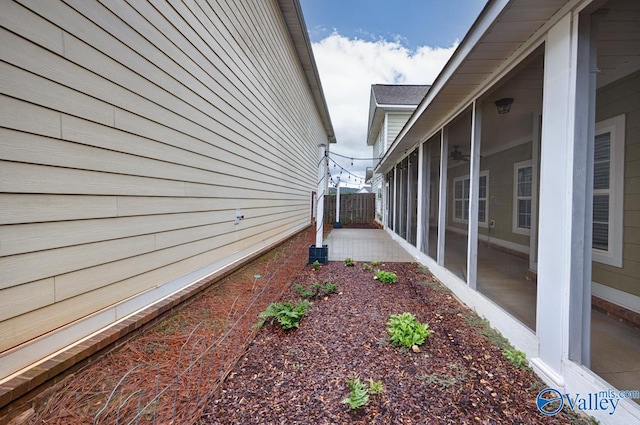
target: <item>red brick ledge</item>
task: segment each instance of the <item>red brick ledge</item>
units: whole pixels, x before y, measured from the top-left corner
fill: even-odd
[[[35,398],[40,394],[69,375],[103,355],[125,344],[128,340],[137,334],[133,331],[141,331],[151,326],[172,313],[175,309],[215,283],[231,274],[248,263],[305,231],[305,228],[283,240],[270,245],[248,256],[244,260],[225,267],[217,272],[112,326],[86,340],[31,368],[0,385],[0,424],[8,423],[32,406]]]
[[[618,305],[592,295],[592,308],[620,322],[640,330],[640,313],[635,312]]]

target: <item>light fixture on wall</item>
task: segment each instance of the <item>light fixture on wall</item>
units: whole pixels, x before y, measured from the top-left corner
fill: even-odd
[[[498,111],[499,114],[505,114],[509,113],[512,104],[514,100],[513,98],[502,98],[496,101],[495,101]]]

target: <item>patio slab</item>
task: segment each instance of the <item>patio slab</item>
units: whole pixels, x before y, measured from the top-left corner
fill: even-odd
[[[343,228],[339,229],[332,229],[325,241],[329,248],[329,261],[343,261],[348,257],[356,261],[372,261],[376,260],[384,262],[415,262],[415,259],[383,230],[379,229],[352,229]]]

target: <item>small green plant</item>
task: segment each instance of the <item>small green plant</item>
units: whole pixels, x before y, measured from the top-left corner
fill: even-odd
[[[307,309],[312,305],[308,300],[303,300],[293,305],[289,302],[281,303],[272,303],[262,312],[258,314],[259,320],[257,326],[260,327],[266,322],[272,324],[277,320],[284,330],[287,330],[299,327],[300,320],[307,314]]]
[[[382,263],[378,260],[375,260],[371,262],[371,265],[375,267],[379,266]]]
[[[325,281],[325,285],[323,290],[325,295],[329,295],[338,292],[339,288],[339,286],[331,282]]]
[[[382,383],[382,381],[374,381],[370,377],[369,382],[369,393],[372,395],[376,395],[380,394],[384,391],[384,387]]]
[[[365,263],[363,265],[363,270],[368,271],[369,271],[373,268],[372,267],[370,264],[366,263]]]
[[[318,282],[312,284],[306,288],[298,284],[295,288],[299,295],[303,298],[316,298],[332,294],[338,291],[339,287],[335,284],[325,279],[324,285]]]
[[[429,329],[428,324],[424,324],[417,321],[414,315],[408,312],[403,312],[405,313],[394,315],[390,315],[390,319],[387,323],[387,328],[392,344],[396,346],[402,346],[410,348],[414,345],[420,345],[425,342],[428,337],[433,333],[433,330]]]
[[[362,382],[358,376],[357,376],[352,379],[346,381],[350,391],[350,396],[342,400],[342,403],[348,404],[350,409],[357,409],[365,405],[369,400],[369,392],[367,386]]]
[[[515,367],[521,368],[527,366],[528,364],[525,353],[516,349],[506,349],[502,351],[504,355]]]
[[[344,261],[344,265],[347,266],[353,266],[355,265],[355,261],[349,257],[347,257]]]
[[[317,260],[315,260],[312,264],[312,266],[314,270],[318,270],[321,266],[320,262]]]
[[[362,382],[359,376],[355,374],[355,377],[347,381],[350,392],[350,396],[342,400],[342,403],[349,405],[350,409],[357,409],[367,404],[371,395],[378,395],[385,391],[382,381],[374,381],[370,377],[368,386]]]
[[[396,274],[395,273],[382,270],[377,270],[374,278],[384,283],[388,283],[393,284],[397,283],[398,279]]]

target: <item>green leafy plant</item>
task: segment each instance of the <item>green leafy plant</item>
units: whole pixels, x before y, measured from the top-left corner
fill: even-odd
[[[293,305],[289,302],[281,303],[272,303],[262,312],[258,316],[260,320],[257,325],[258,327],[262,326],[266,322],[272,324],[277,320],[284,330],[287,330],[299,327],[300,320],[307,314],[307,309],[312,305],[308,300],[303,300]]]
[[[378,260],[375,260],[371,262],[371,265],[375,267],[379,266],[382,263]]]
[[[342,403],[348,404],[350,409],[357,409],[365,405],[369,400],[369,392],[367,386],[362,382],[358,376],[357,376],[352,379],[346,381],[350,391],[350,396],[342,400]]]
[[[374,278],[384,283],[388,283],[393,284],[397,283],[398,279],[396,274],[395,273],[382,270],[377,270]]]
[[[414,345],[420,345],[425,342],[428,337],[433,333],[433,330],[429,329],[428,324],[424,324],[417,321],[414,315],[408,312],[403,312],[405,313],[394,315],[390,315],[390,319],[387,323],[387,328],[392,344],[396,346],[412,347]]]
[[[314,270],[318,270],[321,266],[320,262],[317,260],[315,260],[312,264],[312,266]]]
[[[316,282],[312,284],[306,288],[298,284],[295,288],[299,295],[303,298],[316,298],[332,294],[338,291],[339,287],[335,284],[325,279],[324,285],[320,283]]]
[[[325,285],[323,289],[325,295],[329,295],[338,292],[339,288],[339,286],[331,282],[327,281],[325,281]]]
[[[369,271],[373,268],[372,267],[370,264],[366,263],[365,263],[363,265],[363,270],[368,271]]]
[[[344,261],[344,265],[347,266],[353,266],[355,265],[355,261],[349,257],[347,257]]]
[[[357,409],[367,404],[370,398],[370,395],[379,395],[384,391],[384,387],[381,381],[374,381],[370,377],[368,386],[360,380],[360,378],[357,374],[355,377],[347,381],[350,392],[350,396],[342,400],[342,403],[349,405],[350,409]]]
[[[521,368],[528,365],[526,358],[526,354],[523,352],[516,349],[506,349],[502,351],[504,355],[515,367]]]
[[[374,381],[370,377],[369,382],[369,393],[372,395],[376,395],[380,394],[384,391],[384,387],[382,383],[382,381]]]

